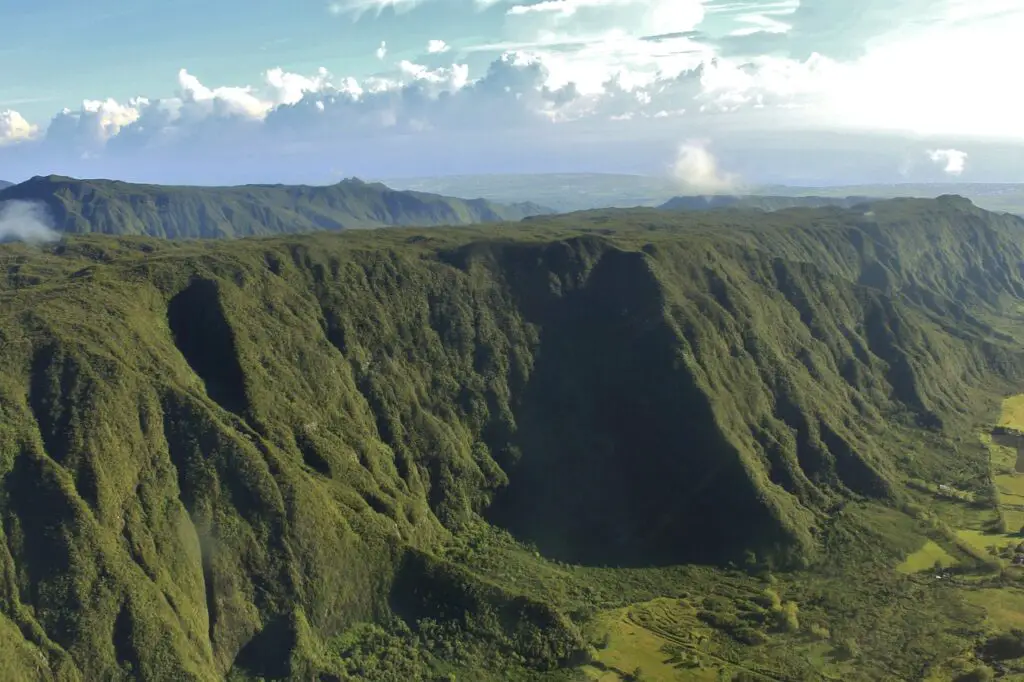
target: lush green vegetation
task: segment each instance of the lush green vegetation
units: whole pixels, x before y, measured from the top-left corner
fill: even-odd
[[[58,231],[69,233],[102,233],[116,235],[144,235],[167,238],[215,238],[403,225],[408,226],[455,225],[518,220],[524,217],[548,213],[548,209],[529,203],[502,205],[482,200],[465,200],[425,193],[394,191],[381,184],[349,179],[330,186],[251,185],[232,187],[181,187],[144,185],[104,180],[80,180],[58,176],[36,177],[18,185],[0,189],[0,201],[13,200],[39,201],[46,205]]]
[[[483,228],[369,231],[206,242],[84,235],[42,247],[0,246],[0,663],[10,679],[572,680],[597,679],[949,680],[1018,669],[1014,625],[992,595],[1024,590],[987,442],[1003,400],[1024,383],[1024,348],[1020,343],[1024,222],[948,198],[883,202],[863,207],[678,213],[652,210],[593,212]]]

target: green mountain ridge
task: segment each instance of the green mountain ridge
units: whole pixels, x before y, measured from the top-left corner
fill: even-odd
[[[75,236],[46,247],[0,245],[0,561],[0,655],[12,680],[417,679],[486,679],[486,666],[464,676],[466,660],[506,661],[493,678],[565,679],[590,657],[579,603],[600,604],[631,591],[635,572],[693,563],[722,567],[750,561],[782,571],[832,565],[837,549],[886,560],[903,552],[849,509],[897,510],[909,504],[908,478],[949,481],[984,492],[992,486],[979,450],[960,442],[995,393],[1024,378],[1024,347],[993,321],[1024,299],[1024,219],[984,212],[960,197],[891,201],[864,207],[682,213],[648,210],[589,212],[479,228],[354,232],[209,242],[169,242],[137,237]],[[522,581],[476,537],[505,531],[539,556],[527,576],[560,576],[565,593]],[[411,651],[434,656],[420,668],[399,668]],[[909,648],[907,668],[924,666],[931,653]],[[388,645],[397,637],[417,637],[423,649]],[[594,570],[609,583],[572,582]],[[383,629],[353,640],[367,622]]]
[[[58,232],[77,234],[96,232],[117,235],[145,235],[170,239],[235,237],[392,226],[432,226],[511,221],[552,211],[528,202],[504,206],[483,200],[465,200],[417,192],[394,191],[381,184],[349,179],[330,186],[251,185],[232,187],[199,187],[144,185],[105,180],[81,180],[57,176],[35,177],[21,184],[0,189],[0,201],[19,200],[45,203]]]
[[[482,197],[497,202],[511,202],[529,199],[563,212],[611,207],[658,206],[678,195],[681,189],[679,181],[667,176],[597,173],[541,173],[537,174],[506,174],[382,179],[391,187],[458,196]],[[798,197],[808,196],[842,198],[850,196],[864,196],[876,200],[899,197],[930,198],[950,194],[965,196],[977,205],[991,211],[1002,211],[1024,215],[1024,183],[998,183],[946,182],[938,183],[869,184],[838,186],[800,186],[772,185],[750,186],[742,190],[745,194],[761,196]]]
[[[663,210],[710,210],[734,208],[748,208],[769,211],[800,207],[812,208],[828,206],[837,206],[847,208],[873,201],[868,197],[860,196],[836,197],[802,196],[744,195],[686,195],[676,196],[658,207]]]

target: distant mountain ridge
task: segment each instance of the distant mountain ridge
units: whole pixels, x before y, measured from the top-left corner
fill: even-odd
[[[353,178],[328,186],[250,185],[227,187],[171,186],[136,184],[111,180],[86,180],[50,175],[0,189],[0,201],[23,200],[43,202],[49,210],[56,230],[66,233],[102,233],[118,235],[145,235],[164,238],[220,238],[392,226],[419,226],[458,225],[519,220],[529,216],[548,214],[554,211],[533,203],[497,204],[483,199],[467,200],[426,193],[393,190],[380,183],[369,183]]]
[[[459,197],[482,197],[492,201],[505,203],[526,200],[537,202],[561,212],[568,212],[601,208],[653,207],[661,205],[683,191],[679,182],[667,176],[599,173],[545,173],[541,174],[497,174],[380,179],[393,188],[430,192]],[[904,197],[934,198],[943,195],[962,195],[982,209],[1024,215],[1024,183],[982,183],[946,182],[942,183],[865,184],[836,186],[756,185],[746,187],[742,192],[747,195],[788,197],[821,196],[831,197],[864,196],[874,199]]]
[[[4,189],[8,187],[13,186],[14,183],[8,182],[9,181],[0,180],[0,190]]]
[[[663,210],[708,210],[728,208],[748,208],[767,211],[772,211],[790,208],[814,208],[836,206],[843,208],[850,208],[856,205],[872,201],[870,197],[862,196],[834,197],[812,196],[773,196],[751,195],[696,195],[692,196],[676,196],[658,207]]]

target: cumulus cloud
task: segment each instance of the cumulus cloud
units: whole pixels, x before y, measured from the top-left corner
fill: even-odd
[[[0,145],[6,144],[33,138],[39,132],[37,126],[28,123],[19,112],[11,110],[4,110],[0,112]]]
[[[60,236],[51,226],[51,222],[45,206],[43,203],[17,200],[0,202],[0,242],[19,241],[34,243],[38,243],[57,240]]]
[[[428,41],[427,48],[427,52],[430,54],[440,54],[449,51],[450,47],[444,40],[436,39],[432,39]]]
[[[325,67],[320,67],[316,75],[308,77],[300,74],[286,72],[278,66],[265,72],[265,79],[271,94],[271,99],[274,105],[298,103],[307,93],[317,93],[330,85],[330,74]]]
[[[962,151],[955,149],[934,149],[927,152],[929,159],[934,163],[943,167],[943,171],[948,174],[954,176],[959,176],[965,171],[968,154]]]
[[[388,50],[386,41],[382,41],[378,47],[375,52],[375,55],[378,60],[382,60],[386,57]]]
[[[123,105],[112,99],[102,100],[85,100],[78,110],[64,109],[54,117],[46,131],[46,139],[64,148],[80,153],[88,154],[101,150],[105,144],[127,126],[137,121],[140,116],[140,109],[147,105],[148,101],[142,98],[136,98]]]
[[[719,163],[708,147],[708,142],[701,140],[691,140],[680,145],[672,170],[672,175],[680,184],[683,190],[689,194],[728,194],[735,193],[739,185],[738,177],[719,168]]]

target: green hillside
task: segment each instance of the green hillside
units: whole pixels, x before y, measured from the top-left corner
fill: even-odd
[[[658,207],[664,210],[708,210],[734,208],[740,208],[770,211],[801,207],[812,208],[830,206],[838,206],[848,208],[871,201],[868,197],[851,196],[845,197],[797,196],[721,195],[697,195],[695,196],[676,196]]]
[[[83,234],[40,248],[11,243],[0,249],[0,679],[35,680],[717,680],[948,680],[1013,664],[1015,634],[992,594],[1015,599],[1024,582],[983,544],[1008,543],[981,429],[998,420],[1000,399],[1023,385],[1024,220],[985,212],[956,196],[934,200],[892,200],[864,207],[680,213],[653,210],[591,212],[478,228],[325,233],[220,241],[176,241]],[[937,581],[928,560],[957,569]]]
[[[77,234],[96,232],[117,235],[145,235],[164,238],[216,238],[390,226],[421,226],[454,225],[518,220],[528,216],[550,213],[548,209],[529,203],[501,205],[482,200],[464,200],[430,194],[392,190],[383,185],[351,179],[329,186],[250,185],[231,187],[183,187],[133,184],[106,180],[80,180],[57,176],[38,177],[0,191],[0,202],[11,200],[39,201],[47,206],[58,231]]]

